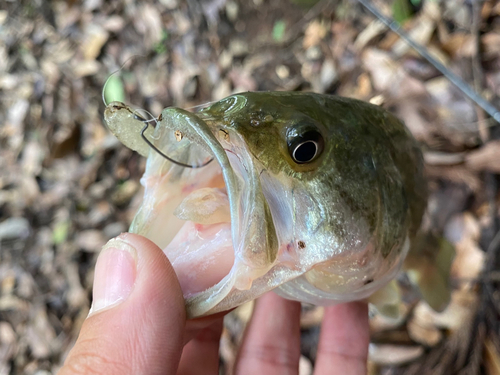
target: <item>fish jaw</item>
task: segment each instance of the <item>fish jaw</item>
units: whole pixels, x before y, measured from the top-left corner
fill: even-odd
[[[164,111],[149,140],[166,155],[176,155],[175,134],[180,134],[193,143],[193,154],[201,149],[216,159],[202,168],[186,168],[173,163],[151,149],[148,156],[145,173],[140,182],[145,188],[143,201],[130,227],[130,232],[145,236],[162,248],[176,270],[185,297],[189,318],[235,307],[234,301],[228,302],[228,295],[252,289],[252,299],[270,289],[255,288],[252,284],[270,270],[275,262],[279,247],[271,214],[260,185],[259,170],[236,133],[230,133],[231,142],[227,142],[227,137],[218,133],[219,127],[209,128],[203,120],[191,113],[178,109],[171,108]],[[200,208],[195,207],[198,203],[202,205],[204,197],[213,197],[211,201],[218,211],[211,217],[200,219]],[[225,216],[224,212],[229,212],[230,220],[220,219]],[[209,222],[215,217],[216,223]],[[222,206],[229,204],[229,209]],[[195,208],[190,213],[189,207]],[[188,159],[193,157],[184,155]]]

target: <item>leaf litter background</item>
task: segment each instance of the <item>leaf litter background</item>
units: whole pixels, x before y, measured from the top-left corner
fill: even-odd
[[[164,106],[190,107],[246,90],[304,90],[355,97],[385,106],[403,119],[423,146],[432,194],[426,224],[442,231],[456,245],[457,255],[452,271],[453,295],[451,305],[441,314],[434,313],[409,289],[401,310],[405,318],[396,324],[376,316],[371,319],[372,339],[369,368],[371,374],[500,374],[499,310],[500,252],[499,218],[500,128],[433,68],[370,15],[355,1],[321,1],[312,7],[283,0],[235,0],[82,1],[37,1],[5,1],[0,8],[0,374],[55,374],[73,344],[89,308],[94,263],[99,249],[110,238],[126,230],[141,199],[140,177],[146,160],[122,146],[103,126],[101,89],[108,76],[133,56],[121,74],[127,101],[158,115]],[[426,0],[404,25],[406,30],[451,70],[457,73],[498,108],[500,103],[500,4],[494,1]],[[221,343],[221,374],[230,374],[238,343],[251,311],[251,302],[227,316]],[[311,374],[323,308],[303,306],[301,375]],[[386,1],[373,3],[386,15],[397,15]]]

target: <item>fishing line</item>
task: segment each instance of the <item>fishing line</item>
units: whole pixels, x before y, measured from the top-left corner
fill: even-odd
[[[148,123],[154,122],[154,127],[155,129],[158,124],[158,122],[156,118],[148,111],[142,108],[135,108],[134,111],[134,117],[135,119],[147,124],[148,125],[150,124]],[[139,114],[138,115],[137,111],[143,111],[152,118],[148,119],[150,120],[147,120]]]
[[[147,56],[143,55],[140,55],[136,54],[138,55],[133,55],[126,59],[120,67],[120,68],[110,74],[106,80],[102,90],[102,99],[105,106],[108,106],[109,103],[106,102],[105,95],[105,90],[108,84],[111,77],[116,74],[122,71],[127,63],[133,59],[138,58],[136,57],[141,57],[145,58]]]
[[[184,109],[187,110],[193,110],[201,108],[208,107],[208,106],[213,104],[217,102],[218,101],[210,101],[208,102],[194,106],[186,108]]]

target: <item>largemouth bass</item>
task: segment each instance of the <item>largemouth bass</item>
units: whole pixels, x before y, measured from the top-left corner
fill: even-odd
[[[207,315],[232,308],[272,290],[289,299],[323,305],[367,298],[392,280],[405,262],[411,279],[420,286],[423,296],[435,309],[443,309],[449,297],[447,279],[453,251],[445,246],[434,246],[435,254],[427,249],[419,231],[427,200],[427,188],[423,173],[423,158],[417,143],[402,122],[382,108],[357,100],[311,93],[287,92],[250,92],[230,96],[196,113],[176,108],[166,108],[150,128],[138,113],[123,103],[111,102],[105,110],[105,121],[113,133],[127,146],[147,157],[146,171],[141,181],[145,188],[143,202],[129,230],[145,236],[162,248],[177,272],[184,294],[189,317]]]

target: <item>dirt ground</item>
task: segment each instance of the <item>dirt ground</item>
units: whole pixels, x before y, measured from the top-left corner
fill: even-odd
[[[455,245],[457,254],[452,271],[453,294],[450,306],[442,313],[435,313],[411,292],[401,308],[405,319],[395,324],[376,316],[371,319],[370,374],[500,374],[499,306],[500,252],[500,127],[438,71],[366,11],[357,1],[320,1],[313,5],[304,0],[207,0],[39,1],[3,1],[0,9],[0,374],[55,374],[70,349],[89,310],[94,263],[104,242],[127,229],[141,199],[140,179],[146,159],[122,146],[104,127],[102,89],[107,77],[125,63],[122,73],[126,101],[158,115],[165,106],[191,107],[238,92],[260,90],[303,90],[354,97],[384,106],[404,120],[423,148],[431,193],[426,222],[440,231]],[[473,0],[420,1],[403,26],[413,38],[496,107],[500,109],[500,2]],[[227,316],[221,347],[221,374],[230,374],[241,332],[252,310],[249,303]],[[312,374],[322,308],[303,306],[301,375]],[[372,1],[384,15],[402,16],[387,1]]]

